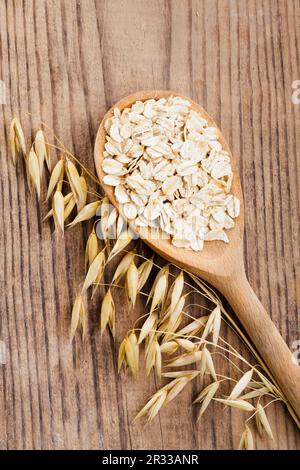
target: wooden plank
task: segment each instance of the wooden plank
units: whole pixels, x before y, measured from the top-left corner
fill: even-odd
[[[93,168],[93,144],[100,119],[106,109],[122,96],[140,89],[170,88],[189,95],[203,105],[220,125],[239,163],[244,191],[246,211],[245,255],[248,275],[257,293],[289,344],[299,340],[299,195],[299,144],[300,106],[291,102],[291,83],[300,77],[299,55],[300,5],[299,0],[239,0],[157,0],[146,2],[135,0],[86,1],[60,0],[0,0],[0,79],[5,82],[7,91],[6,104],[1,106],[0,135],[1,226],[0,237],[2,314],[0,321],[0,339],[6,343],[8,364],[0,366],[0,449],[98,449],[151,449],[236,448],[243,428],[244,416],[214,403],[201,424],[195,425],[196,409],[190,403],[202,384],[192,384],[145,429],[142,423],[132,424],[133,416],[159,384],[153,375],[147,380],[141,375],[137,381],[116,372],[116,347],[107,333],[101,340],[98,328],[99,303],[104,289],[91,305],[88,338],[84,345],[78,336],[71,346],[68,339],[70,309],[83,275],[83,253],[88,229],[79,227],[67,233],[64,239],[54,236],[50,224],[40,222],[46,209],[43,202],[40,207],[27,190],[22,164],[15,169],[8,158],[7,130],[12,114],[18,112],[29,140],[42,118],[85,164]],[[268,414],[275,436],[274,442],[254,436],[257,448],[300,449],[299,433],[281,405],[271,405]],[[136,318],[146,311],[140,300],[133,313],[128,311],[125,300],[120,292],[117,314],[117,344]],[[224,330],[225,338],[245,355],[245,349],[230,331]],[[221,359],[219,365],[221,372],[230,375],[234,371]],[[190,313],[199,315],[196,306]]]

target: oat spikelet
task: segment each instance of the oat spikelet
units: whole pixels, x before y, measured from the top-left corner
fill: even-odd
[[[100,201],[96,201],[86,205],[78,214],[73,221],[69,224],[68,223],[68,227],[74,227],[76,224],[89,220],[96,215],[97,210],[100,204]]]
[[[153,267],[153,259],[150,259],[145,261],[139,266],[138,270],[139,280],[138,287],[138,291],[141,291],[142,287],[143,288],[149,277]]]
[[[153,296],[153,294],[155,290],[157,284],[159,280],[164,274],[166,270],[169,272],[169,270],[168,266],[166,266],[164,267],[159,269],[159,270],[152,285],[150,292],[148,295],[148,297],[147,304],[149,301]]]
[[[70,193],[72,196],[66,206],[65,204],[64,215],[64,221],[66,221],[71,214],[75,206],[76,205],[75,200],[72,193]]]
[[[115,315],[115,306],[113,298],[111,294],[111,290],[109,289],[105,295],[103,300],[102,302],[100,318],[100,330],[102,335],[111,317],[114,320]],[[114,326],[112,332],[112,333],[114,337]],[[114,325],[114,321],[113,322],[113,326]]]
[[[203,354],[205,355],[206,367],[209,372],[214,380],[217,381],[217,378],[213,361],[212,357],[210,353],[206,347],[204,347],[203,350]]]
[[[139,349],[137,341],[137,337],[133,331],[128,337],[126,343],[125,341],[125,345],[126,361],[131,371],[133,376],[136,378],[138,374],[139,360]]]
[[[60,190],[56,190],[52,200],[52,207],[53,215],[55,226],[58,231],[59,228],[63,234],[64,230],[64,198]]]
[[[14,120],[14,124],[16,136],[17,138],[18,146],[23,155],[24,158],[26,154],[26,146],[24,134],[21,124],[19,119],[15,117]]]
[[[82,299],[81,295],[78,295],[75,300],[72,311],[71,320],[70,337],[71,341],[74,337],[76,331],[80,323],[80,314]]]
[[[203,329],[209,317],[207,316],[202,316],[202,317],[193,321],[177,332],[177,335],[182,336],[195,336],[199,331]]]
[[[98,253],[98,238],[94,229],[91,232],[87,241],[85,253],[85,267],[90,266],[91,264],[94,260]]]
[[[215,399],[215,400],[224,404],[231,407],[240,409],[242,411],[253,411],[255,410],[254,406],[245,400],[239,399],[234,400],[224,399]]]
[[[198,375],[198,371],[190,370],[183,370],[181,371],[176,371],[166,372],[162,373],[162,377],[171,378],[178,378],[188,376],[194,378],[195,374]]]
[[[253,370],[252,369],[248,371],[247,371],[236,384],[233,389],[228,398],[229,399],[234,399],[238,398],[248,385],[251,380],[253,374]]]
[[[115,271],[112,281],[112,283],[118,284],[122,277],[126,274],[129,267],[134,260],[135,253],[133,252],[128,252],[122,259],[118,265]]]
[[[84,176],[80,176],[79,180],[82,192],[81,197],[78,202],[78,212],[82,210],[86,204],[87,198],[87,185],[86,180]]]
[[[181,271],[174,281],[171,287],[168,295],[170,298],[170,304],[168,307],[167,312],[172,312],[175,308],[179,301],[180,300],[184,285],[184,275],[182,271]]]
[[[239,450],[253,450],[254,448],[254,443],[252,434],[250,428],[246,425],[239,444]]]
[[[87,273],[82,290],[82,292],[86,291],[92,284],[96,282],[100,275],[102,276],[104,268],[105,260],[105,256],[103,250],[95,257],[95,258],[91,264]]]
[[[149,421],[154,418],[162,406],[167,396],[167,391],[163,389],[164,390],[160,390],[154,394],[142,409],[137,415],[134,420],[134,421],[148,414],[148,419]]]
[[[39,200],[40,198],[40,188],[41,184],[40,177],[39,163],[38,158],[33,148],[31,148],[31,149],[28,156],[28,169],[30,178],[32,182],[35,187],[37,194]]]
[[[178,321],[180,317],[184,307],[185,301],[185,296],[182,296],[179,300],[177,304],[174,308],[174,310],[170,311],[169,318],[169,319],[162,324],[161,329],[162,331],[166,331],[171,333],[175,332],[178,326]],[[168,340],[170,336],[168,333],[165,337],[165,340]]]
[[[213,390],[214,392],[212,396],[214,396],[219,387],[220,383],[220,381],[216,382],[214,382],[205,387],[196,398],[193,402],[193,404],[200,403],[201,403],[210,391]]]
[[[111,314],[108,321],[109,328],[111,332],[113,339],[115,339],[115,309],[114,309]]]
[[[156,352],[156,348],[155,341],[153,341],[151,337],[147,338],[147,346],[145,349],[145,375],[148,377],[152,368],[154,367],[155,363]]]
[[[118,215],[117,209],[115,208],[113,208],[113,209],[110,213],[107,219],[107,224],[106,229],[108,229],[112,227],[115,223],[117,219]]]
[[[16,142],[16,136],[14,120],[15,118],[11,121],[9,133],[9,140],[11,153],[13,164],[16,165],[18,153],[18,146]]]
[[[183,354],[177,357],[168,364],[168,367],[179,367],[192,364],[197,362],[201,360],[202,351],[196,351],[188,354]]]
[[[24,133],[20,122],[18,118],[14,117],[11,123],[10,127],[9,138],[12,157],[13,163],[16,164],[17,158],[20,152],[25,159],[26,153],[26,146]]]
[[[160,395],[161,395],[162,391],[158,391],[150,398],[146,404],[135,417],[134,420],[135,421],[140,418],[146,415],[150,409],[155,403]],[[167,393],[168,392],[165,392],[165,397]]]
[[[146,338],[145,343],[145,350],[144,348],[145,353],[145,357],[147,357],[150,348],[154,341],[157,340],[158,337],[156,329],[152,329],[154,330],[150,331]]]
[[[187,339],[181,338],[177,339],[176,340],[176,341],[180,347],[181,347],[185,350],[189,352],[194,352],[197,347],[193,342]]]
[[[110,206],[109,201],[107,197],[103,197],[100,208],[100,218],[101,216],[100,222],[101,230],[103,239],[106,241],[109,235],[108,228],[107,230],[107,225],[109,214]]]
[[[72,199],[73,196],[72,193],[70,193],[65,196],[64,197],[64,204],[65,210],[66,212],[66,207],[71,199]],[[53,210],[51,209],[44,218],[43,221],[43,222],[47,220],[49,218],[53,216]]]
[[[53,169],[51,174],[47,192],[46,201],[49,199],[55,188],[63,178],[64,172],[64,160],[61,158],[56,164]]]
[[[197,422],[199,421],[207,408],[214,397],[219,387],[220,383],[221,382],[214,382],[206,387],[199,395],[193,403],[202,403],[197,420]]]
[[[117,238],[119,237],[124,227],[125,222],[121,215],[119,215],[117,220],[116,229],[116,234]]]
[[[181,323],[183,318],[183,314],[181,312],[177,319],[174,325],[173,327],[172,325],[172,332],[166,334],[163,341],[168,338],[174,336],[175,332],[177,338],[177,334],[176,331],[178,330],[179,326]]]
[[[73,339],[76,331],[80,326],[82,327],[83,335],[83,337],[86,332],[86,313],[82,297],[79,293],[77,296],[73,305],[71,320],[70,336],[71,342]]]
[[[209,316],[207,321],[203,332],[202,337],[203,340],[213,331],[215,319],[216,316],[220,316],[220,308],[218,304]],[[216,341],[217,340],[219,335],[219,328],[215,336]],[[218,326],[218,321],[217,323],[217,328]]]
[[[107,228],[108,215],[101,215],[100,223],[101,229],[102,237],[105,243],[106,248],[108,253],[110,253],[111,249],[111,245],[110,234],[109,230]]]
[[[87,314],[84,305],[84,303],[82,303],[82,307],[80,311],[80,320],[82,331],[82,339],[84,340],[86,336],[87,332]]]
[[[44,134],[42,130],[38,130],[36,134],[34,142],[34,146],[35,152],[38,158],[40,172],[41,178],[43,173],[44,161],[47,160],[47,148],[45,139]]]
[[[161,343],[160,349],[162,354],[166,354],[170,355],[174,353],[178,348],[179,346],[177,342],[175,341],[169,341],[162,344]]]
[[[120,252],[125,249],[126,246],[131,242],[133,238],[133,233],[129,230],[125,230],[127,231],[122,232],[116,242],[111,251],[109,256],[109,260],[110,260]]]
[[[157,318],[158,318],[156,313],[151,313],[147,318],[142,327],[140,332],[138,344],[141,344],[142,342],[147,336],[154,328],[155,323],[157,322]]]
[[[161,354],[160,347],[157,341],[156,342],[156,346],[155,344],[156,349],[155,362],[155,368],[156,374],[158,378],[161,378],[162,364],[162,358]]]
[[[46,150],[45,159],[48,170],[51,174],[52,168],[51,154],[50,152],[49,143],[47,137],[47,136],[44,132],[43,134],[46,146]]]
[[[69,183],[79,211],[83,200],[84,200],[84,196],[83,193],[79,174],[74,164],[68,158],[66,161],[66,171]]]
[[[188,378],[184,376],[185,377],[180,378],[177,383],[175,383],[173,387],[169,390],[165,401],[164,404],[165,405],[167,404],[177,396],[183,389],[187,384],[189,381],[189,379]]]
[[[125,349],[126,342],[128,338],[126,336],[121,343],[119,348],[118,357],[118,372],[120,372],[120,370],[124,361],[125,361],[126,350]]]
[[[149,335],[149,339],[147,347],[145,351],[145,373],[147,377],[154,366],[156,362],[157,346],[159,347],[157,339],[154,335],[151,339]]]
[[[82,175],[80,176],[79,177],[79,182],[81,189],[81,193],[76,196],[78,196],[77,200],[76,197],[75,199],[74,192],[72,191],[74,199],[77,206],[77,212],[79,212],[83,209],[86,204],[88,191],[87,186],[86,180],[84,176]],[[71,191],[72,189],[72,187],[70,183]]]
[[[258,403],[257,408],[257,412],[255,416],[256,420],[256,425],[261,436],[263,432],[263,430],[265,430],[268,436],[272,439],[273,439],[273,435],[271,427],[264,409],[261,404]]]
[[[159,272],[155,280],[153,288],[150,293],[148,299],[152,296],[152,301],[150,311],[150,313],[152,313],[156,307],[160,305],[164,302],[167,291],[168,285],[168,276],[169,270],[168,266],[166,266]]]
[[[126,290],[128,298],[132,306],[133,307],[134,307],[137,295],[138,289],[138,271],[136,266],[134,262],[132,261],[127,271],[126,276]]]
[[[105,247],[101,252],[101,266],[99,270],[98,274],[94,283],[92,294],[92,298],[93,298],[98,288],[102,278],[105,267]]]
[[[213,331],[212,342],[216,345],[218,342],[220,332],[221,324],[221,310],[219,306],[216,307],[214,311],[213,327]]]
[[[256,390],[253,390],[239,397],[242,399],[244,399],[246,400],[255,398],[260,397],[261,397],[266,394],[267,394],[269,390],[265,387],[262,387]]]
[[[163,390],[157,400],[151,408],[148,415],[148,421],[151,421],[157,415],[161,408],[164,404],[167,396],[167,391]]]
[[[68,192],[68,194],[64,196],[64,205],[66,206],[70,201],[73,197],[73,195],[71,191],[69,194]]]

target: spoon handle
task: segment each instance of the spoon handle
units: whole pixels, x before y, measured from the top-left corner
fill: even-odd
[[[273,375],[281,390],[300,420],[300,365],[297,364],[290,350],[281,335],[257,297],[249,283],[245,274],[244,274],[233,280],[224,283],[221,289],[220,289],[227,299],[241,322],[256,348],[259,354]]]

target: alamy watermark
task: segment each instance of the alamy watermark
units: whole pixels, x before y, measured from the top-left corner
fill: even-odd
[[[294,80],[291,86],[293,90],[295,90],[292,94],[291,99],[293,104],[297,105],[300,104],[300,80]]]
[[[5,365],[7,361],[6,348],[5,342],[1,340],[0,341],[0,365]]]
[[[0,104],[6,104],[6,86],[4,81],[0,80]]]
[[[300,365],[300,340],[294,340],[291,346],[292,354],[292,360],[295,364]]]

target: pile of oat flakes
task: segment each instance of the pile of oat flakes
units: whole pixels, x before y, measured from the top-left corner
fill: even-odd
[[[170,97],[157,100],[151,99],[144,102],[138,101],[121,112],[115,107],[114,115],[105,121],[106,141],[102,168],[106,174],[103,179],[104,183],[114,187],[114,194],[126,217],[134,221],[137,226],[160,229],[170,237],[173,245],[198,251],[203,248],[204,241],[221,240],[228,243],[228,237],[225,231],[234,227],[234,218],[238,217],[240,208],[240,200],[230,193],[233,176],[229,154],[222,147],[218,139],[219,133],[217,128],[208,126],[207,121],[193,109],[190,102],[179,97]]]

